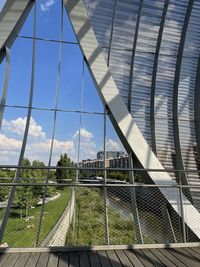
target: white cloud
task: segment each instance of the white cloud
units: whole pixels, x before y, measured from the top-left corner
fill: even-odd
[[[80,160],[89,158],[91,159],[96,158],[97,148],[95,143],[93,139],[94,137],[92,133],[84,128],[81,128],[80,131]],[[78,142],[79,130],[78,130],[74,133],[73,138],[73,139],[76,149],[77,152],[78,150]]]
[[[15,120],[3,120],[2,132],[0,135],[0,164],[17,164],[19,158],[26,121],[26,117],[23,118],[19,117]],[[30,125],[29,130],[28,139],[25,152],[25,157],[29,158],[31,161],[38,160],[48,163],[51,143],[51,139],[47,137],[41,125],[38,124],[36,120],[32,117],[30,121]],[[52,165],[56,164],[61,154],[67,153],[72,160],[76,162],[77,158],[79,144],[78,143],[79,129],[66,140],[61,140],[55,139],[54,142],[52,158]],[[85,159],[89,158],[92,159],[96,158],[96,153],[101,149],[98,148],[94,139],[93,133],[84,128],[81,128],[80,133],[81,137],[80,142],[80,154],[79,160]],[[123,150],[119,143],[110,138],[108,139],[106,144],[107,150]]]
[[[27,118],[26,117],[22,118],[20,117],[15,120],[8,121],[4,119],[2,125],[2,129],[3,133],[10,134],[14,135],[15,134],[19,136],[23,136],[25,128]],[[31,137],[45,139],[46,137],[45,133],[43,131],[41,126],[31,117],[29,129],[29,136]]]
[[[116,151],[114,150],[119,151],[123,150],[120,144],[112,139],[111,138],[107,140],[106,144],[106,148],[107,150]]]
[[[89,140],[93,138],[93,134],[87,130],[83,128],[80,129],[80,134],[81,138]],[[77,138],[79,135],[79,130],[77,130],[73,136],[73,139]]]
[[[44,1],[44,3],[41,3],[40,6],[42,11],[44,12],[49,11],[50,7],[54,5],[56,2],[55,0],[48,0]]]
[[[3,121],[2,134],[0,134],[0,164],[17,164],[19,158],[25,126],[26,118],[19,117],[15,120],[10,121],[6,120]],[[49,156],[51,143],[51,139],[47,138],[45,133],[40,125],[32,118],[31,118],[29,130],[28,139],[25,152],[25,156],[31,160],[38,160],[48,163]],[[73,140],[59,140],[55,139],[54,142],[52,162],[53,165],[56,164],[61,154],[66,153],[74,160],[75,156],[74,144]]]

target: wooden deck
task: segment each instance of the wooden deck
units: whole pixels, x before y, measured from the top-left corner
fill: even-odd
[[[159,266],[157,267],[164,266],[170,267],[173,266],[186,266],[193,267],[200,266],[200,247],[187,247],[183,248],[175,248],[165,249],[161,248],[145,249],[124,250],[120,249],[112,250],[97,250],[74,252],[36,252],[0,253],[0,267],[69,267],[130,267],[134,266],[138,267],[149,266],[147,267]]]

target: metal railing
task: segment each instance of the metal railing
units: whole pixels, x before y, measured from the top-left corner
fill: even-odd
[[[83,179],[65,180],[62,184],[55,181],[51,181],[47,183],[41,177],[37,183],[33,177],[20,178],[17,182],[12,182],[12,178],[6,177],[0,178],[0,220],[3,220],[9,195],[11,188],[16,187],[16,191],[1,243],[5,246],[13,247],[68,246],[114,245],[147,244],[194,242],[198,242],[199,238],[189,226],[188,223],[192,213],[188,213],[188,204],[195,208],[195,212],[200,210],[198,204],[200,197],[200,184],[192,185],[183,185],[181,182],[181,173],[184,171],[168,170],[168,172],[177,172],[180,178],[179,183],[157,185],[146,183],[138,183],[108,179],[106,181],[99,179]],[[151,171],[166,172],[166,170],[147,170],[127,168],[120,171],[131,171],[140,173]],[[34,167],[34,169],[56,169],[59,167]],[[173,196],[173,201],[166,200],[165,193],[169,195]],[[102,171],[107,168],[90,168],[90,170]],[[44,206],[41,206],[44,191],[46,192]],[[15,166],[15,168],[32,169],[31,167],[19,166]],[[112,170],[119,171],[117,168],[108,168],[107,174]],[[194,227],[199,228],[199,221],[194,222]],[[43,208],[43,214],[41,222],[39,223],[40,214]],[[198,171],[185,170],[184,172],[199,173]],[[86,169],[79,167],[79,171]]]

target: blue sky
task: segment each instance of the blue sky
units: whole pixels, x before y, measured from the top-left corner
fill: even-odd
[[[52,109],[55,105],[55,99],[58,63],[59,43],[36,41],[36,64],[34,94],[33,107]],[[11,49],[11,60],[10,77],[7,100],[7,105],[24,106],[28,106],[31,72],[32,39],[17,38]],[[62,49],[61,80],[58,108],[71,111],[76,110],[80,110],[80,105],[82,82],[82,63],[83,59],[78,45],[63,44]],[[16,164],[18,160],[26,119],[27,109],[6,107],[5,111],[3,125],[0,137],[0,164]],[[49,155],[49,151],[52,133],[53,121],[53,112],[33,110],[31,123],[25,156],[32,160],[37,159],[41,160],[47,163]],[[77,151],[78,135],[80,114],[72,112],[58,112],[57,117],[56,132],[53,155],[53,163],[55,165],[61,153],[68,153],[73,160],[77,161]],[[92,158],[96,158],[96,153],[103,148],[103,115],[97,115],[83,114],[81,128],[81,142],[80,159]],[[61,13],[61,0],[40,0],[37,4],[37,37],[49,39],[59,40]],[[93,112],[103,112],[103,107],[100,101],[87,67],[85,66],[83,104],[83,110]],[[107,150],[117,150],[121,149],[120,142],[111,125],[109,119],[107,119]],[[64,24],[63,41],[69,41],[76,42],[76,38],[66,13],[64,11]],[[21,36],[32,36],[33,30],[33,9],[19,34]],[[3,83],[5,62],[0,65],[0,90],[2,90]],[[4,1],[0,0],[0,7]]]

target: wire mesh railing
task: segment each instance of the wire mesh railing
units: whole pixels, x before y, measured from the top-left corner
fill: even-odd
[[[182,182],[169,184],[164,183],[158,185],[147,183],[144,180],[133,183],[117,179],[109,178],[105,181],[102,176],[95,176],[93,177],[65,180],[59,183],[55,180],[49,180],[47,184],[44,179],[34,178],[29,177],[23,178],[19,178],[18,182],[13,182],[13,178],[4,177],[0,178],[0,221],[2,222],[4,217],[11,189],[16,188],[15,194],[2,237],[1,246],[18,247],[37,247],[60,246],[83,246],[106,245],[153,244],[192,242],[199,242],[198,230],[200,231],[199,221],[195,219],[199,211],[198,206],[194,206],[195,198],[200,198],[200,186],[198,183],[191,185],[183,185]],[[139,170],[132,169],[139,176]],[[177,176],[181,177],[181,172],[179,171]],[[42,211],[42,219],[40,223],[41,209]],[[45,200],[43,203],[44,192],[45,190]],[[145,170],[140,170],[142,174]],[[192,192],[196,192],[194,197]],[[116,174],[117,178],[121,177]]]

